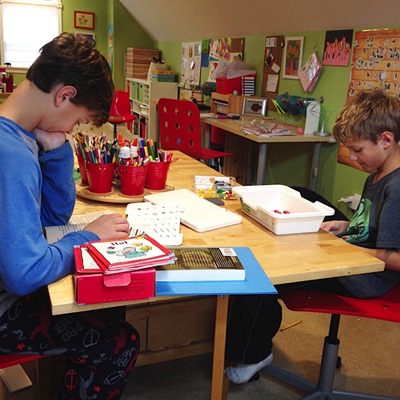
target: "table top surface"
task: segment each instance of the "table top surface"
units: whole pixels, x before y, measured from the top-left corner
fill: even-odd
[[[242,132],[241,128],[246,125],[249,125],[254,118],[246,116],[243,116],[238,120],[227,118],[222,119],[210,118],[202,119],[205,123],[230,132],[236,135],[241,136],[258,143],[295,143],[301,142],[318,143],[324,142],[327,143],[336,143],[335,139],[331,136],[322,136],[310,134],[302,135],[295,133],[298,127],[271,120],[263,120],[267,123],[275,124],[276,123],[292,131],[296,135],[276,136],[260,136],[249,134]]]
[[[183,234],[183,246],[201,246],[250,247],[253,253],[273,284],[279,284],[380,271],[384,269],[384,263],[356,246],[350,244],[324,231],[314,233],[285,235],[276,235],[251,218],[242,213],[239,200],[225,200],[225,207],[230,210],[243,216],[242,223],[228,227],[201,233],[195,231],[182,225],[181,230]],[[194,175],[203,175],[222,176],[218,172],[195,160],[177,151],[173,155],[179,160],[171,165],[167,183],[176,189],[183,188],[193,188]],[[52,305],[53,314],[81,311],[85,309],[101,308],[105,305],[77,306],[74,299],[73,276],[68,276],[48,286]],[[126,204],[114,204],[98,202],[77,197],[74,214],[82,214],[111,208],[124,215]],[[153,300],[158,301],[171,300],[171,298],[165,297]],[[144,302],[131,302],[135,304]]]

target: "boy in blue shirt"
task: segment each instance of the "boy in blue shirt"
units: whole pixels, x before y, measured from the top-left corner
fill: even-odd
[[[364,186],[359,207],[350,221],[332,217],[322,223],[321,228],[338,236],[351,243],[361,247],[366,251],[385,262],[384,272],[342,277],[292,285],[284,285],[276,288],[280,291],[301,286],[316,289],[334,291],[344,295],[362,298],[381,296],[400,282],[400,237],[399,232],[400,216],[400,104],[398,100],[377,90],[359,92],[342,110],[333,127],[333,133],[336,139],[349,149],[351,159],[359,163],[363,169],[371,174],[367,179]],[[281,323],[280,307],[277,298],[265,296],[244,296],[235,298],[231,308],[232,316],[228,330],[226,357],[228,361],[238,362],[225,370],[227,377],[235,383],[243,383],[248,381],[261,369],[272,361],[272,340]]]
[[[44,236],[42,227],[67,223],[74,209],[76,192],[73,177],[74,155],[66,137],[76,124],[92,122],[99,126],[107,121],[114,88],[110,68],[106,60],[94,47],[94,43],[68,34],[62,34],[43,46],[39,56],[29,69],[26,78],[0,107],[1,160],[0,179],[2,186],[0,193],[1,220],[0,229],[0,323],[1,331],[0,352],[8,354],[30,353],[48,355],[69,354],[64,379],[56,399],[119,399],[136,360],[139,349],[139,338],[135,329],[123,320],[120,310],[105,310],[52,317],[46,287],[50,283],[73,272],[73,247],[92,240],[122,238],[128,237],[129,224],[125,218],[117,214],[105,215],[88,225],[83,231],[70,233],[54,244],[49,244]]]

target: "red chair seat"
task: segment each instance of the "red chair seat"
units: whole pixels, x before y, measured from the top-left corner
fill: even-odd
[[[336,369],[341,363],[340,357],[338,356],[340,341],[338,337],[339,324],[341,315],[345,315],[377,319],[400,323],[400,283],[384,295],[376,298],[360,299],[338,295],[334,293],[311,290],[298,289],[281,291],[280,295],[287,308],[293,311],[324,313],[331,314],[330,324],[327,336],[325,337],[319,377],[317,385],[290,372],[271,364],[264,369],[266,373],[289,384],[293,385],[304,391],[310,393],[302,400],[323,400],[327,399],[334,400],[366,399],[371,400],[400,400],[399,398],[334,389],[334,380]]]
[[[356,316],[390,321],[395,322],[400,322],[400,283],[384,295],[380,297],[365,299],[360,299],[343,296],[333,293],[305,290],[289,290],[281,293],[282,300],[289,309],[295,311],[303,311]]]

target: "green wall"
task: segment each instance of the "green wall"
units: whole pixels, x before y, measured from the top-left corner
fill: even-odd
[[[292,95],[317,98],[323,96],[325,100],[321,108],[321,115],[325,122],[325,128],[330,130],[341,108],[346,101],[348,84],[350,76],[350,67],[340,67],[324,66],[319,80],[312,93],[304,92],[299,80],[287,79],[280,77],[279,88],[279,93],[287,92]],[[317,191],[338,205],[343,211],[347,212],[346,208],[336,202],[342,197],[361,192],[367,174],[336,162],[338,144],[322,144]],[[268,146],[268,162],[266,174],[266,183],[270,184],[279,183],[290,185],[308,185],[311,162],[312,145],[302,144],[298,146],[278,144]],[[257,95],[261,95],[261,88],[265,42],[265,36],[245,36],[245,61],[254,66],[257,72]],[[325,40],[325,30],[315,32],[291,32],[289,36],[304,36],[303,64],[315,49],[320,59],[322,60]],[[174,69],[178,72],[180,71],[180,62],[181,42],[160,42],[155,45],[162,51],[163,59]],[[269,115],[281,121],[297,125],[304,125],[306,119],[301,116],[281,115],[271,112]],[[207,79],[208,69],[202,69],[202,83]],[[285,36],[285,32],[279,32],[275,34]]]

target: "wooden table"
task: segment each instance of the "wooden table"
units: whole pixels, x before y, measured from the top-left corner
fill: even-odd
[[[243,215],[243,220],[241,224],[213,231],[198,233],[182,225],[185,246],[224,246],[235,247],[249,246],[259,262],[273,283],[277,284],[380,271],[384,268],[383,262],[369,255],[356,246],[351,245],[340,239],[328,233],[322,231],[315,233],[292,235],[275,235],[249,217]],[[224,361],[226,330],[229,296],[217,296],[211,399],[222,399],[227,397],[228,382],[224,375]],[[175,151],[175,156],[179,160],[171,165],[167,183],[177,188],[193,188],[193,174],[204,175],[219,175],[217,172],[181,153]],[[77,306],[74,300],[73,277],[69,276],[49,286],[49,290],[53,314],[59,314],[83,311],[88,309],[105,308],[105,304],[85,306]],[[77,199],[75,213],[80,214],[110,207],[123,213],[125,209],[125,204],[118,204],[100,203],[88,200]],[[227,200],[225,204],[226,208],[241,214],[239,200]],[[155,303],[168,299],[155,299]],[[131,302],[130,304],[143,304],[143,302]],[[107,306],[117,305],[114,303]]]
[[[335,140],[329,136],[316,136],[311,134],[305,135],[300,135],[296,133],[296,127],[289,125],[285,125],[288,129],[292,130],[295,135],[289,136],[258,136],[245,133],[241,131],[242,126],[250,124],[254,118],[242,116],[241,120],[225,119],[219,119],[207,118],[203,120],[206,124],[206,132],[205,145],[209,148],[210,128],[212,126],[225,130],[225,131],[254,142],[258,144],[258,160],[256,184],[263,185],[265,181],[265,174],[267,158],[267,145],[275,143],[286,143],[290,144],[297,143],[313,143],[313,153],[310,173],[309,188],[315,191],[318,172],[318,168],[320,156],[321,143],[335,143]],[[269,121],[273,124],[275,121]],[[278,125],[284,125],[280,123]]]

